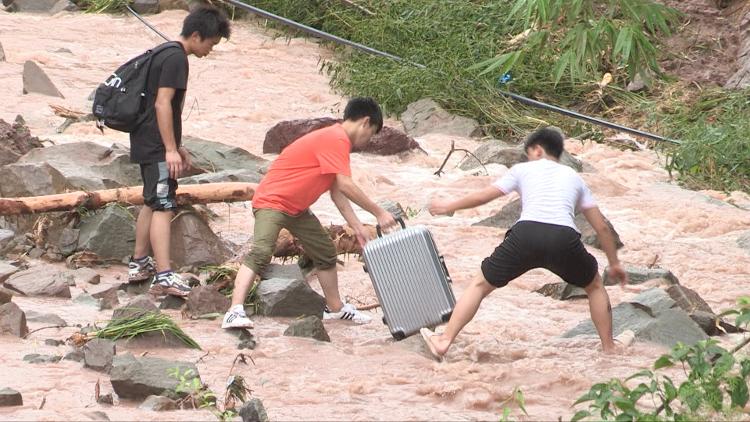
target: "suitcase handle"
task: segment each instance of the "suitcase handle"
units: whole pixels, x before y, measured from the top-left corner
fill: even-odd
[[[400,217],[395,217],[394,219],[401,225],[402,229],[404,229],[406,228],[404,220]],[[378,237],[382,237],[382,232],[380,224],[376,225],[376,229]]]
[[[441,264],[448,283],[452,283],[452,280],[450,276],[443,256],[439,256],[439,260]]]

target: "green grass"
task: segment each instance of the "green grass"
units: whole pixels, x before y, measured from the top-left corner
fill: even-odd
[[[116,319],[111,320],[106,327],[91,334],[98,338],[109,339],[114,341],[122,339],[131,339],[140,335],[152,332],[159,332],[165,335],[168,331],[189,347],[201,350],[199,345],[190,337],[167,315],[148,312],[133,317]]]

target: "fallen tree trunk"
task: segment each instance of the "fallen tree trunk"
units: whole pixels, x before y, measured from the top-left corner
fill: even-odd
[[[142,186],[129,187],[89,192],[81,191],[52,195],[33,197],[7,198],[0,198],[0,215],[15,215],[74,210],[80,207],[88,209],[97,209],[109,203],[116,202],[131,205],[143,205]],[[215,183],[179,186],[177,191],[176,198],[178,205],[201,204],[205,203],[246,201],[251,200],[257,185],[250,183],[229,182],[225,183]]]

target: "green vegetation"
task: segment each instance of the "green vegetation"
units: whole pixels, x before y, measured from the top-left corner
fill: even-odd
[[[199,345],[190,337],[167,315],[150,312],[139,312],[139,314],[126,318],[112,319],[105,328],[95,331],[91,335],[98,338],[109,339],[115,341],[121,339],[130,339],[139,335],[151,332],[161,332],[163,335],[168,332],[172,334],[189,347],[197,349],[201,349]]]

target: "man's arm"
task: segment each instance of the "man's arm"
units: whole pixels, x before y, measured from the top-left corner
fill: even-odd
[[[620,281],[621,287],[627,283],[627,275],[620,263],[617,254],[616,244],[614,235],[607,224],[605,219],[598,207],[591,207],[593,208],[583,209],[582,212],[587,220],[596,232],[602,249],[606,254],[609,264],[609,274]]]
[[[332,187],[331,192],[335,190],[341,193],[347,198],[371,214],[376,217],[379,225],[384,228],[394,226],[396,223],[392,215],[374,202],[354,183],[351,177],[338,173],[335,181]]]
[[[496,187],[492,186],[489,186],[485,188],[471,193],[455,201],[445,200],[433,200],[429,206],[429,210],[432,215],[439,215],[444,214],[449,215],[453,214],[457,210],[473,208],[487,203],[504,195],[502,191]]]
[[[350,202],[345,195],[341,191],[334,183],[330,191],[330,195],[332,200],[350,227],[354,230],[359,242],[363,248],[365,244],[370,239],[369,232],[367,232],[351,206]]]
[[[177,149],[173,121],[173,117],[172,100],[176,91],[174,88],[164,87],[160,87],[157,92],[157,96],[155,102],[155,112],[160,135],[164,144],[166,152],[165,160],[170,174],[170,178],[178,178],[183,169],[183,161],[181,156]]]

